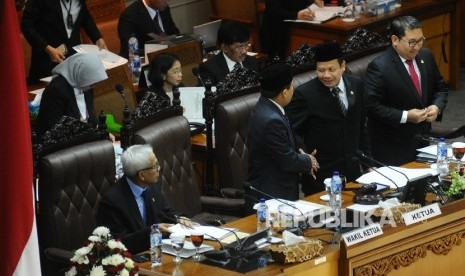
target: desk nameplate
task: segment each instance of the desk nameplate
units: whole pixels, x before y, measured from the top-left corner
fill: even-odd
[[[428,205],[410,212],[406,213],[402,216],[404,221],[406,225],[409,225],[427,220],[429,218],[431,218],[437,216],[441,214],[441,211],[439,206],[438,203],[433,203],[435,204]]]
[[[383,234],[383,231],[380,224],[379,223],[375,223],[359,229],[343,234],[343,238],[345,242],[347,247],[373,238],[375,237]]]

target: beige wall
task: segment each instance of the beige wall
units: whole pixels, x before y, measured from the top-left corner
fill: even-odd
[[[210,0],[170,0],[169,3],[173,19],[175,22],[181,33],[192,33],[193,26],[205,23],[210,21],[209,16],[211,13],[211,7]],[[132,3],[137,0],[125,0],[126,5],[130,5]],[[235,1],[233,0],[226,0],[229,1]]]

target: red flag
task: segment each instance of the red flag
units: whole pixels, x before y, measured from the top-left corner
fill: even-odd
[[[0,275],[40,275],[40,263],[34,211],[32,176],[33,172],[32,163],[31,131],[27,103],[27,96],[25,72],[18,18],[14,0],[1,0],[0,9],[0,92],[1,96],[0,102],[0,220],[2,225],[0,229]]]

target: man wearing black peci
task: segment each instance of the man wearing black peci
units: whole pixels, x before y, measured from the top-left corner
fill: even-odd
[[[316,179],[303,174],[302,183],[302,189],[305,195],[313,194],[324,190],[324,178],[330,178],[335,170],[346,176],[348,181],[353,181],[361,175],[360,163],[353,158],[356,154],[357,150],[361,150],[370,156],[370,148],[366,131],[366,118],[363,105],[363,85],[360,78],[344,74],[346,66],[340,46],[337,42],[331,42],[314,47],[317,77],[298,87],[291,102],[286,108],[298,138],[304,144],[307,151],[316,150],[320,166]]]

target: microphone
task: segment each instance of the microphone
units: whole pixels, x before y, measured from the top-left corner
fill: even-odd
[[[308,229],[309,228],[308,217],[304,215],[302,211],[298,208],[292,205],[285,201],[268,194],[258,189],[246,182],[243,187],[247,191],[254,191],[269,198],[277,200],[279,202],[291,207],[291,208],[295,209],[300,212],[300,213],[304,219],[304,223],[302,226],[296,227],[300,230],[299,232],[302,236],[302,230]]]
[[[243,196],[247,197],[253,201],[253,202],[257,203],[260,201],[257,198],[246,193],[244,192],[246,191],[240,190],[236,190],[234,194],[235,197],[245,197]]]
[[[192,69],[192,73],[196,76],[201,83],[203,87],[204,86],[205,88],[205,83],[202,78],[199,71],[198,67],[193,67]]]
[[[116,90],[121,96],[124,101],[125,105],[125,107],[129,107],[128,106],[126,98],[124,91],[124,87],[120,84],[116,84],[115,87]]]
[[[370,167],[376,172],[388,180],[392,183],[393,183],[396,188],[396,192],[393,192],[389,194],[390,196],[394,197],[398,197],[402,195],[402,193],[399,188],[397,184],[390,178],[375,168],[371,166],[368,162],[366,162],[355,156],[353,156],[352,159],[353,161],[357,161],[368,167]]]
[[[406,186],[410,180],[408,176],[403,172],[393,168],[383,163],[368,156],[361,151],[359,149],[356,153],[357,157],[362,158],[360,159],[368,160],[378,165],[379,166],[386,167],[402,175],[406,178],[407,181]],[[396,191],[402,194],[399,187],[398,186],[394,181],[381,173],[377,170],[374,169],[374,170],[387,179],[393,183],[396,187]]]
[[[430,142],[434,142],[435,143],[439,142],[439,139],[437,138],[426,135],[419,134],[415,134],[414,137],[415,140],[422,140]]]

